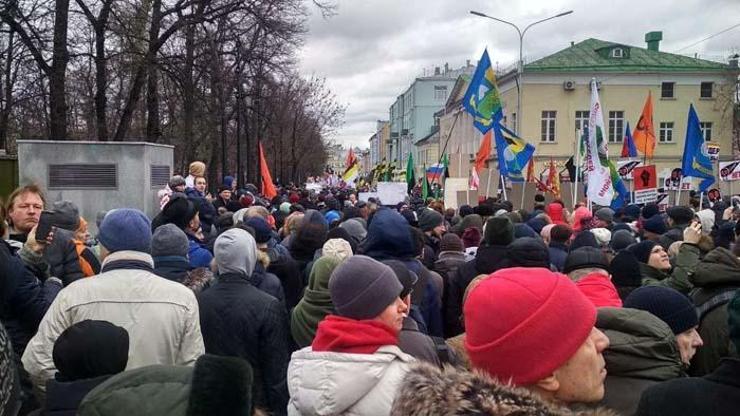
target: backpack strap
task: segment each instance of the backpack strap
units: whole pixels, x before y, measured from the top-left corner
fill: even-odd
[[[706,315],[713,310],[727,303],[733,299],[738,289],[734,288],[732,289],[726,290],[712,297],[705,302],[700,305],[696,307],[697,314],[699,318],[700,323]]]

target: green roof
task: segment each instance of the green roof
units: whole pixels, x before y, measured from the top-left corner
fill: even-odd
[[[560,51],[525,65],[525,72],[592,72],[596,71],[611,72],[718,72],[731,70],[729,65],[721,63],[637,47],[590,38]],[[623,48],[624,58],[611,58],[609,51],[616,47]]]

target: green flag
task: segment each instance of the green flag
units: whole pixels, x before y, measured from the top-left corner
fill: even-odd
[[[412,194],[412,192],[415,186],[416,182],[414,167],[413,157],[413,153],[409,152],[406,170],[406,180],[408,187],[408,195]]]
[[[422,198],[425,202],[429,195],[429,183],[427,179],[426,171],[426,167],[424,164],[424,171],[423,169],[424,174],[422,180]]]

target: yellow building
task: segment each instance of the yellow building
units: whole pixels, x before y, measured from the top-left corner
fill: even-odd
[[[414,160],[417,170],[416,172],[417,176],[423,172],[424,166],[429,167],[439,162],[440,154],[439,155],[440,147],[440,132],[438,126],[434,126],[432,133],[431,133],[414,144],[418,156],[418,160]]]
[[[661,173],[681,165],[689,104],[693,103],[700,119],[705,139],[720,146],[720,160],[733,159],[733,124],[736,88],[738,76],[737,59],[727,64],[688,57],[659,51],[661,31],[646,34],[647,48],[638,47],[592,39],[586,40],[526,65],[522,77],[521,117],[517,113],[517,87],[515,71],[499,76],[498,83],[503,102],[506,125],[536,147],[535,158],[537,174],[544,169],[552,156],[560,166],[576,152],[576,139],[587,125],[590,105],[590,82],[593,77],[598,84],[611,159],[619,159],[626,123],[633,132],[649,92],[653,100],[656,143],[654,162]],[[462,157],[451,156],[451,174],[465,176],[480,142],[480,134],[472,127],[472,118],[467,114],[461,114],[450,140],[451,154],[459,147]],[[452,92],[446,113],[440,121],[443,138],[455,118],[468,81],[461,77]]]

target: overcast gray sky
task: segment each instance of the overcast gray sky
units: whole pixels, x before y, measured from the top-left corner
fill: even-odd
[[[530,0],[524,1],[476,0],[339,0],[337,16],[324,19],[315,9],[310,20],[307,41],[300,54],[302,74],[322,76],[341,102],[348,105],[344,126],[333,139],[339,143],[366,148],[377,119],[387,119],[389,106],[410,84],[414,78],[448,62],[453,69],[462,66],[468,58],[475,63],[486,46],[494,64],[505,66],[515,63],[518,55],[518,36],[514,29],[504,24],[470,15],[470,9],[513,22],[522,28],[531,22],[568,10],[574,10],[573,14],[535,26],[525,35],[524,56],[534,59],[556,52],[569,46],[570,42],[594,38],[644,47],[644,34],[657,29],[663,32],[662,51],[673,52],[740,22],[740,0],[637,0],[615,1],[579,0]],[[680,52],[725,59],[731,54],[740,52],[740,27]]]

